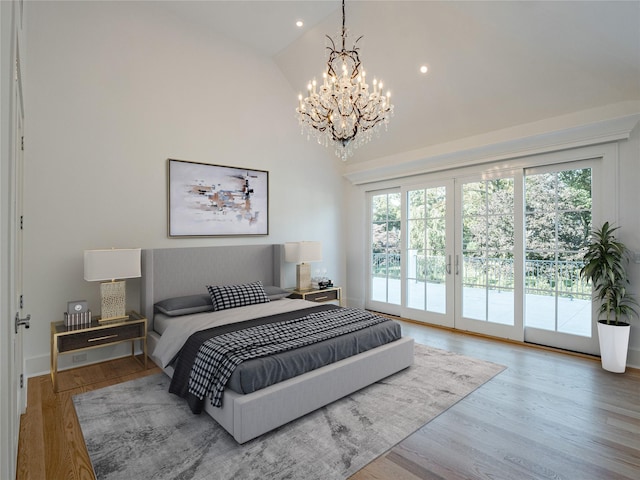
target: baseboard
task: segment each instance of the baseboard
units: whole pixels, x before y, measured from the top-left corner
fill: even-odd
[[[507,343],[511,343],[532,348],[547,350],[592,360],[600,362],[600,357],[596,355],[587,354],[541,345],[511,339],[507,339],[469,331],[461,330],[450,327],[427,323],[381,312],[370,310],[374,313],[394,319],[417,325],[445,330],[455,334],[476,336],[489,339],[500,342]],[[640,349],[629,348],[627,358],[627,367],[636,370],[640,370]]]
[[[96,349],[75,352],[58,356],[58,371],[61,371],[93,364],[124,357],[131,355],[131,345],[127,343],[117,345],[107,346]],[[25,359],[25,377],[29,378],[49,374],[51,361],[49,354]],[[86,354],[86,359],[79,362],[73,362],[73,356]],[[136,341],[135,355],[141,354],[142,350]]]

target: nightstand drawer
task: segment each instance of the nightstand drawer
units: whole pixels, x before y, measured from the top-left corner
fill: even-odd
[[[138,338],[144,337],[145,333],[144,322],[131,325],[120,325],[108,328],[92,330],[85,332],[77,332],[72,335],[60,335],[58,338],[58,352],[60,353],[112,343]]]
[[[307,294],[304,296],[305,300],[316,302],[321,302],[335,300],[339,300],[338,291],[337,289],[332,289],[334,290],[319,291]]]

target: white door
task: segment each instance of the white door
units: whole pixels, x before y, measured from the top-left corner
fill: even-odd
[[[403,189],[403,197],[404,203],[403,216],[406,233],[403,243],[403,301],[402,316],[429,323],[450,327],[454,326],[454,229],[453,213],[454,209],[454,182],[450,180],[425,183]]]
[[[401,193],[399,189],[382,191],[369,193],[369,213],[369,261],[368,290],[366,308],[394,315],[400,315],[401,293]]]
[[[457,181],[456,246],[454,269],[456,276],[456,311],[455,328],[510,339],[523,340],[521,267],[522,261],[522,215],[517,212],[522,212],[522,172],[505,174],[485,175],[465,178]]]
[[[23,126],[22,101],[17,100],[18,112],[16,120],[15,180],[15,190],[14,236],[15,240],[13,251],[14,264],[13,269],[14,279],[13,284],[16,315],[17,319],[23,319],[28,322],[30,317],[24,313],[23,289],[23,174],[24,170],[23,157]],[[18,422],[20,415],[26,410],[26,388],[24,383],[23,358],[23,328],[18,327],[14,339],[14,378],[16,391]]]
[[[2,256],[2,277],[1,284],[3,300],[1,318],[2,329],[0,355],[0,382],[2,393],[0,400],[0,478],[15,478],[20,419],[20,415],[24,410],[26,396],[21,384],[23,370],[22,333],[15,334],[14,319],[17,314],[20,319],[20,293],[22,281],[22,233],[20,229],[20,220],[22,213],[22,142],[24,119],[21,85],[19,38],[18,30],[20,23],[17,11],[18,2],[1,2],[0,13],[3,25],[11,24],[11,31],[3,30],[1,36],[3,46],[10,44],[10,49],[3,48],[0,60],[3,72],[11,72],[10,76],[3,78],[0,96],[2,119],[1,135],[2,153],[2,167],[0,175],[0,191],[2,195],[1,224],[0,228],[2,248],[6,255]],[[5,23],[6,18],[12,19]]]
[[[594,182],[600,177],[593,174],[600,164],[596,161],[592,160],[552,166],[527,169],[525,175],[525,341],[592,354],[598,354],[597,339],[592,314],[591,287],[578,276],[583,264],[582,259],[592,228]]]

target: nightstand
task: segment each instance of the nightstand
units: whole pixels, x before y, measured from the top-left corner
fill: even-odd
[[[293,289],[291,295],[290,293],[289,298],[297,298],[320,303],[338,300],[340,306],[342,306],[342,291],[341,287],[328,287],[330,288],[315,290],[314,289],[308,290],[299,290]]]
[[[58,391],[57,377],[58,369],[58,355],[72,353],[131,341],[132,356],[135,356],[135,340],[141,340],[143,355],[142,365],[147,369],[147,319],[136,312],[128,312],[129,318],[125,320],[121,320],[110,323],[99,324],[96,317],[89,325],[66,327],[63,322],[51,322],[51,375],[54,392]]]

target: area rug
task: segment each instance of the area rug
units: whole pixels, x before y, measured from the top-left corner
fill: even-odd
[[[289,479],[320,480],[345,479],[398,443],[503,370],[503,366],[416,344],[414,365],[385,379],[247,443],[240,445],[207,414],[193,415],[182,399],[168,392],[169,378],[161,373],[75,396],[73,400],[97,480],[134,479],[174,480],[179,479]]]

